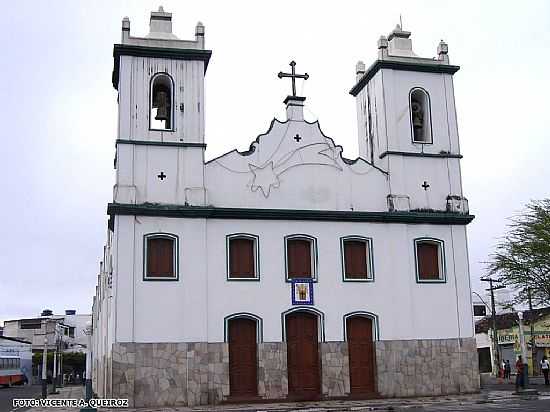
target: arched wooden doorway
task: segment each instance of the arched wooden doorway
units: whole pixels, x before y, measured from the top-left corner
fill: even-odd
[[[375,393],[375,367],[374,350],[373,327],[373,321],[369,317],[358,315],[346,317],[346,334],[348,344],[350,379],[350,387],[352,395],[367,395]]]
[[[288,314],[285,318],[287,349],[288,386],[289,394],[289,398],[300,400],[314,400],[320,398],[320,365],[318,343],[318,316],[312,313],[301,311]]]
[[[230,396],[240,398],[249,398],[257,396],[257,322],[253,319],[241,317],[228,320],[229,367],[230,389]]]

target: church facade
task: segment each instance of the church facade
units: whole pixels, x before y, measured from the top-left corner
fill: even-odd
[[[256,138],[246,152],[233,151],[205,161],[204,83],[211,52],[204,47],[205,26],[197,23],[195,40],[179,40],[172,32],[172,15],[161,10],[151,13],[150,32],[146,37],[131,37],[129,19],[122,20],[122,42],[114,46],[113,85],[118,92],[119,116],[115,161],[116,177],[112,203],[108,204],[109,225],[93,308],[93,387],[98,396],[129,398],[131,406],[194,405],[246,400],[290,400],[437,395],[479,391],[479,381],[470,289],[466,226],[473,219],[462,191],[459,142],[452,77],[459,67],[450,64],[445,43],[440,42],[435,59],[415,56],[409,33],[399,27],[378,41],[378,58],[369,68],[358,62],[356,82],[349,93],[356,98],[360,157],[354,160],[342,157],[342,147],[303,117],[304,97],[296,96],[294,82],[308,78],[291,63],[290,72],[278,74],[293,83],[293,93],[285,99],[287,119],[273,119],[267,131]]]

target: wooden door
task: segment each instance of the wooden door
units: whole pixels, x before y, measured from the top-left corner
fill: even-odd
[[[287,359],[289,397],[294,399],[305,400],[311,400],[318,399],[320,395],[320,365],[318,349],[318,320],[316,315],[305,312],[297,312],[286,316]]]
[[[371,319],[360,316],[356,316],[347,318],[346,324],[349,358],[350,380],[350,388],[352,394],[366,394],[375,392],[374,377],[375,364],[374,363],[374,347],[372,331],[373,324]]]
[[[233,397],[252,397],[257,396],[257,340],[256,323],[254,320],[243,318],[230,319],[228,325],[229,359],[230,395]]]

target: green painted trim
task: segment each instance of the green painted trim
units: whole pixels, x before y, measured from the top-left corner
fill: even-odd
[[[461,159],[464,157],[460,154],[446,153],[417,153],[413,152],[393,151],[383,151],[379,156],[380,160],[389,155],[397,155],[409,157],[418,157],[439,158],[456,158]],[[428,143],[414,142],[414,144],[430,144]]]
[[[305,234],[292,234],[284,236],[284,251],[285,273],[285,283],[292,283],[292,278],[291,280],[288,276],[287,247],[287,241],[294,239],[304,239],[310,241],[314,252],[312,258],[312,264],[313,268],[312,279],[313,283],[318,283],[318,253],[317,238],[313,236]]]
[[[253,234],[245,233],[235,233],[233,234],[226,235],[226,280],[233,282],[260,282],[260,263],[259,240],[259,236]],[[229,245],[230,240],[235,238],[240,238],[253,239],[255,243],[254,244],[254,251],[255,267],[256,277],[252,278],[231,278],[229,275],[230,260]]]
[[[152,233],[147,233],[143,235],[143,273],[142,280],[145,281],[161,282],[166,281],[170,282],[179,281],[179,238],[176,234],[161,232],[154,232]],[[176,276],[172,278],[163,278],[147,277],[147,238],[164,238],[175,240],[175,251],[174,255],[175,263],[174,267]]]
[[[458,66],[441,63],[438,61],[426,59],[426,62],[410,62],[390,60],[376,60],[366,71],[356,84],[349,92],[352,96],[357,96],[364,87],[374,76],[380,69],[390,69],[404,71],[411,71],[433,73],[454,74],[461,68]]]
[[[341,266],[342,272],[342,282],[363,283],[373,283],[375,280],[374,264],[373,247],[373,238],[357,235],[351,235],[340,237]],[[365,279],[350,279],[346,278],[345,267],[345,263],[344,242],[347,240],[355,240],[364,241],[367,245],[369,253],[368,257],[369,259],[368,264],[368,271],[367,276],[371,275]]]
[[[152,141],[136,140],[120,139],[116,139],[116,145],[121,144],[139,145],[162,146],[186,147],[196,147],[205,149],[207,145],[203,143],[195,143],[187,142],[189,143],[181,142],[168,142]]]
[[[415,265],[416,283],[421,284],[439,284],[447,282],[446,271],[445,246],[444,241],[440,239],[427,237],[414,238],[413,241],[414,247]],[[436,280],[425,280],[419,279],[418,266],[417,249],[416,244],[421,241],[428,241],[433,243],[437,243],[439,246],[441,261],[441,267],[443,278]]]
[[[347,319],[353,317],[358,316],[367,317],[373,321],[373,330],[374,328],[373,340],[376,341],[380,340],[379,319],[378,315],[371,312],[365,311],[354,311],[349,313],[348,313],[343,316],[343,341],[347,341]]]
[[[229,344],[228,337],[228,322],[233,319],[244,318],[256,321],[256,333],[257,337],[256,342],[258,344],[263,342],[263,319],[260,317],[251,313],[245,312],[238,312],[240,313],[235,313],[228,315],[224,317],[224,342]]]
[[[439,211],[433,212],[369,212],[322,210],[285,209],[224,208],[205,206],[163,205],[148,203],[136,205],[132,204],[108,203],[107,214],[112,215],[147,216],[178,218],[234,219],[245,220],[289,220],[312,221],[337,221],[360,222],[395,223],[457,225],[466,225],[474,219],[474,215]]]
[[[143,46],[119,44],[115,44],[113,49],[114,67],[113,66],[112,81],[113,87],[118,91],[120,60],[120,56],[148,57],[159,58],[163,58],[177,60],[198,60],[204,62],[204,72],[206,72],[212,52],[211,50],[197,49],[185,49]]]

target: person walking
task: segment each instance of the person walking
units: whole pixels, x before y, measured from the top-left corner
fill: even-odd
[[[515,365],[516,367],[516,382],[515,380],[516,391],[519,391],[520,386],[523,390],[524,386],[524,367],[522,357],[523,356],[519,355]]]
[[[540,363],[540,367],[543,374],[544,375],[545,383],[546,386],[550,385],[549,377],[550,367],[550,363],[545,355],[543,358]]]
[[[510,362],[511,361],[507,360],[505,362],[505,379],[510,380],[511,374],[511,367]]]

